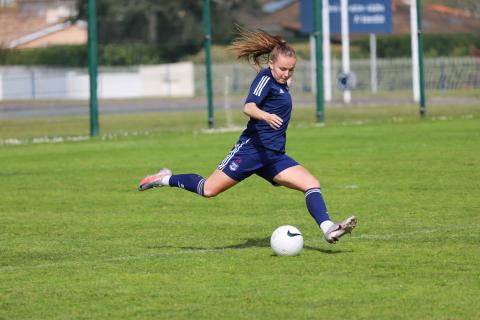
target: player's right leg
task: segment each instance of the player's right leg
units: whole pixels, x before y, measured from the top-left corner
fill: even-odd
[[[251,168],[251,162],[256,163],[258,162],[256,158],[248,160],[248,159],[241,160],[242,154],[242,147],[245,148],[247,146],[249,139],[245,140],[239,140],[213,173],[206,179],[197,174],[181,174],[177,175],[173,174],[171,170],[165,168],[160,170],[157,174],[145,177],[140,183],[138,187],[139,191],[143,191],[148,189],[165,186],[177,187],[182,188],[208,198],[213,197],[230,188],[252,174],[256,167]],[[241,168],[240,161],[243,166],[248,165],[245,169]]]
[[[213,197],[223,192],[232,187],[239,182],[231,178],[222,171],[217,168],[206,180],[204,184],[203,196],[208,198]]]
[[[234,180],[221,171],[217,169],[213,172],[211,176],[206,179],[199,175],[195,174],[182,174],[174,175],[171,170],[164,168],[157,173],[153,175],[145,177],[139,184],[138,189],[140,191],[144,191],[153,188],[166,186],[177,187],[196,193],[204,197],[213,197],[235,185],[238,181]]]
[[[168,180],[171,175],[173,174],[171,170],[167,168],[161,168],[160,171],[155,174],[146,177],[141,180],[138,186],[138,190],[140,191],[144,191],[152,188],[161,187],[167,185]]]

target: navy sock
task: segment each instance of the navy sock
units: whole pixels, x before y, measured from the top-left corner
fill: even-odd
[[[306,191],[305,196],[307,208],[311,215],[319,225],[326,220],[330,220],[325,202],[319,188],[311,188]]]
[[[169,182],[170,186],[182,188],[200,195],[203,196],[205,179],[201,176],[196,174],[181,174],[177,175],[171,175]]]

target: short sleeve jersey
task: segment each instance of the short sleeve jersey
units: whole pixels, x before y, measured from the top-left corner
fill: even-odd
[[[270,69],[266,68],[261,70],[253,81],[246,99],[245,103],[253,102],[262,110],[266,112],[275,114],[283,119],[283,123],[279,129],[273,129],[266,121],[250,118],[246,128],[243,132],[241,138],[249,138],[251,143],[272,150],[280,152],[285,152],[286,138],[286,131],[290,120],[292,108],[292,101],[287,84],[279,84],[273,77]]]

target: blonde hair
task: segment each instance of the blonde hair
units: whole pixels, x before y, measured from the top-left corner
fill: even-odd
[[[278,56],[281,55],[289,57],[296,57],[295,50],[290,46],[287,43],[281,36],[272,35],[262,30],[258,30],[252,31],[239,28],[239,37],[234,40],[229,48],[229,49],[235,52],[238,59],[244,59],[254,66],[261,68],[261,63],[266,63],[269,59],[275,61]]]

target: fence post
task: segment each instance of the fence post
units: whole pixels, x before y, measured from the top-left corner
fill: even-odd
[[[98,115],[97,85],[97,44],[96,11],[96,0],[88,0],[88,52],[89,70],[90,92],[90,136],[98,136],[99,132]]]
[[[418,37],[418,41],[419,63],[419,70],[420,92],[420,113],[421,117],[425,117],[426,115],[425,93],[424,72],[423,49],[423,40],[422,21],[421,0],[417,0],[417,15]]]
[[[36,95],[35,78],[35,69],[33,68],[30,69],[31,72],[30,72],[31,92],[31,96],[32,100],[34,100],[36,99]]]
[[[322,0],[314,0],[314,20],[315,26],[314,30],[315,44],[315,50],[316,72],[316,101],[317,107],[316,118],[318,122],[325,122],[324,106],[323,73],[323,58],[322,21]]]
[[[203,0],[203,11],[204,33],[205,60],[206,72],[206,78],[208,106],[208,125],[210,129],[214,127],[213,101],[212,83],[211,68],[211,32],[210,13],[210,9],[209,0]]]

